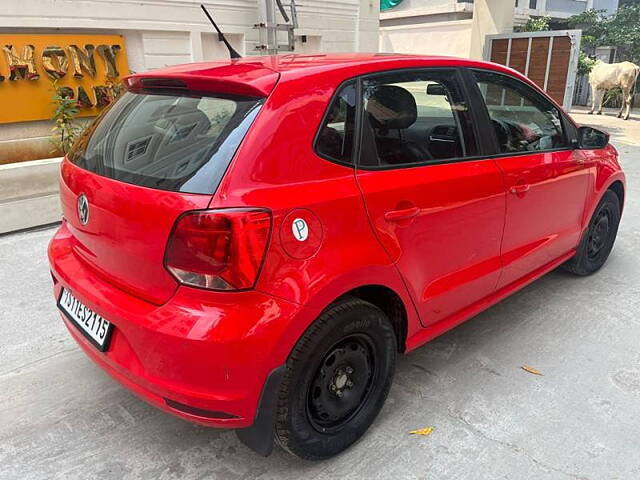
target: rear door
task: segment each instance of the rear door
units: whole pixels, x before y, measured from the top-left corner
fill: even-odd
[[[231,159],[262,104],[260,99],[223,95],[200,95],[182,91],[175,93],[165,91],[157,92],[125,93],[80,139],[62,165],[61,196],[64,217],[73,236],[72,243],[75,253],[85,264],[111,283],[137,296],[158,304],[168,300],[178,285],[164,267],[164,251],[175,220],[185,211],[206,208]]]
[[[589,169],[585,166],[582,155],[572,147],[568,126],[558,108],[529,85],[511,76],[489,71],[472,70],[469,83],[476,85],[486,107],[481,113],[485,113],[486,138],[495,143],[496,162],[504,174],[508,193],[506,220],[502,249],[504,268],[499,287],[509,284],[567,253],[577,245],[581,234],[586,195],[589,179]]]
[[[439,321],[490,294],[495,290],[500,271],[500,243],[504,225],[505,193],[502,175],[495,162],[481,157],[469,107],[457,71],[453,69],[422,69],[413,71],[403,70],[363,78],[361,85],[363,110],[360,158],[356,175],[377,237],[399,269],[420,312],[421,320],[425,326]]]

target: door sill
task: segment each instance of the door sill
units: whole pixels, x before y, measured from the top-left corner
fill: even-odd
[[[437,337],[483,311],[531,283],[542,276],[561,265],[575,254],[575,250],[571,250],[557,259],[544,265],[523,277],[497,290],[489,295],[452,315],[434,324],[420,330],[406,341],[406,353],[419,347],[431,340]]]

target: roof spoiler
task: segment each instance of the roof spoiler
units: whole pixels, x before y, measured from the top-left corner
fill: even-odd
[[[190,91],[195,93],[233,95],[247,97],[263,98],[268,96],[277,82],[280,75],[272,70],[250,63],[235,63],[231,65],[212,65],[207,63],[187,65],[142,73],[137,73],[124,78],[123,83],[126,89],[133,92],[157,92],[166,91],[181,92]],[[184,72],[185,67],[190,69]]]

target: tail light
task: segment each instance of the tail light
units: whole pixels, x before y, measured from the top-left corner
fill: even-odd
[[[165,257],[165,266],[178,281],[187,285],[215,290],[239,290],[252,288],[256,281],[263,261],[270,235],[271,225],[271,215],[268,210],[249,208],[225,209],[187,212],[177,220],[167,246]]]

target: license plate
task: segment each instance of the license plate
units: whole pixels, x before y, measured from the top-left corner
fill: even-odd
[[[84,305],[72,295],[70,291],[63,288],[58,301],[58,307],[72,323],[76,325],[84,336],[101,351],[106,351],[113,327],[111,323]]]

